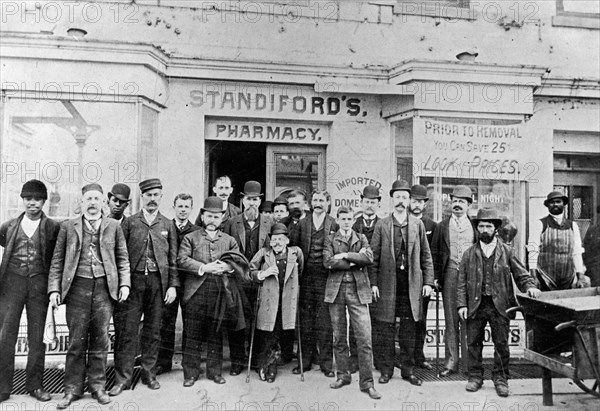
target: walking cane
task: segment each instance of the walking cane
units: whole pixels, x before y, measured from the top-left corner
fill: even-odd
[[[299,312],[299,294],[298,297],[296,315],[297,330],[298,340],[298,351],[301,380],[303,383],[304,381],[304,373],[303,360],[302,353],[301,332],[301,327],[299,317],[300,319]]]
[[[439,318],[439,284],[436,290],[436,377],[438,378],[440,377],[439,368],[440,355],[439,353],[440,345],[440,341]]]
[[[254,341],[255,337],[255,333],[257,321],[257,317],[261,291],[262,287],[262,283],[260,283],[258,288],[256,301],[255,303],[253,320],[252,322],[251,337],[250,348],[247,369],[246,383],[249,383],[250,379],[251,362],[252,358]]]

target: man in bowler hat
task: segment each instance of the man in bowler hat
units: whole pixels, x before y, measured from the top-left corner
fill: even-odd
[[[463,254],[477,239],[476,229],[467,214],[473,201],[471,188],[464,185],[457,185],[451,194],[451,215],[438,224],[434,232],[431,249],[434,263],[435,276],[438,290],[442,289],[445,327],[444,341],[445,345],[445,360],[444,369],[439,373],[443,378],[459,371],[459,343],[463,341],[463,353],[466,353],[466,329],[459,319],[456,303],[458,271]]]
[[[172,222],[159,212],[159,207],[162,196],[162,182],[157,178],[150,178],[139,183],[143,210],[126,219],[122,226],[127,245],[131,270],[131,295],[125,302],[117,305],[114,318],[116,335],[115,356],[115,384],[108,394],[112,396],[120,395],[122,391],[131,387],[135,357],[139,336],[139,325],[143,314],[143,321],[141,333],[141,382],[153,390],[159,389],[160,385],[156,378],[156,367],[160,338],[160,327],[165,304],[171,304],[176,300],[179,281],[176,263],[177,251],[177,233]]]
[[[48,197],[46,186],[40,180],[30,180],[23,185],[20,193],[25,211],[15,218],[0,225],[0,245],[4,248],[0,270],[0,403],[8,399],[12,390],[15,355],[15,349],[23,308],[26,307],[27,318],[28,351],[25,387],[26,391],[40,401],[48,401],[52,398],[44,389],[42,380],[43,376],[46,346],[43,342],[45,321],[48,304],[47,293],[48,275],[58,233],[60,228],[59,223],[47,217],[42,209]]]
[[[48,291],[50,302],[55,309],[62,303],[66,304],[66,318],[69,331],[69,345],[66,357],[64,388],[64,397],[57,405],[57,409],[64,409],[82,396],[86,377],[88,389],[100,404],[110,404],[110,398],[105,390],[107,357],[110,346],[108,330],[114,302],[123,303],[128,297],[130,289],[130,275],[128,255],[124,236],[120,225],[116,220],[102,216],[104,197],[101,185],[94,183],[83,186],[81,204],[82,216],[63,223],[56,244],[49,276]]]
[[[121,225],[125,219],[124,213],[130,202],[130,187],[122,183],[118,183],[113,186],[111,190],[108,194],[108,204],[110,212],[111,213],[107,216],[116,220],[117,220]]]
[[[400,328],[399,339],[401,348],[401,377],[417,387],[423,382],[413,372],[415,364],[414,360],[417,347],[417,323],[423,319],[423,297],[429,297],[434,285],[433,264],[424,226],[421,221],[408,213],[411,189],[407,181],[399,180],[393,183],[390,193],[393,204],[393,211],[391,215],[383,219],[376,225],[371,244],[374,257],[374,264],[370,266],[369,271],[373,295],[376,328],[380,334],[380,346],[376,348],[380,353],[380,384],[388,383],[394,373],[395,341],[395,319],[400,316]]]
[[[494,345],[494,362],[492,377],[497,394],[503,398],[509,395],[508,383],[510,354],[508,341],[510,320],[515,316],[506,313],[507,309],[517,304],[514,299],[513,280],[521,292],[526,293],[533,298],[539,297],[541,291],[535,287],[535,281],[515,255],[513,249],[497,239],[497,232],[503,222],[495,209],[480,209],[474,222],[477,228],[479,241],[467,249],[461,259],[457,285],[457,304],[459,316],[466,322],[468,330],[468,369],[469,379],[465,390],[473,392],[479,390],[483,383],[482,351],[486,324],[490,325],[492,338]]]
[[[542,291],[561,290],[575,288],[590,287],[590,280],[585,274],[585,269],[582,256],[584,250],[582,246],[581,235],[578,225],[566,217],[565,208],[568,204],[568,197],[558,191],[553,191],[547,195],[544,205],[550,213],[539,221],[542,223],[532,229],[542,229],[539,238],[539,245],[531,241],[528,247],[529,251],[529,267],[535,275]],[[536,234],[532,234],[531,238],[536,238]]]

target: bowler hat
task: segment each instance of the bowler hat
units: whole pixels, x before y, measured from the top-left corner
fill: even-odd
[[[23,184],[20,196],[23,198],[28,197],[41,198],[45,200],[48,198],[46,185],[41,181],[34,179],[28,181]]]
[[[261,189],[261,185],[259,182],[255,181],[247,181],[244,185],[244,189],[242,193],[243,196],[250,197],[255,197],[262,196]]]
[[[416,184],[418,185],[413,185],[411,188],[411,198],[418,200],[423,200],[428,201],[429,199],[427,195],[427,189],[425,186]]]
[[[502,224],[502,219],[499,215],[498,210],[489,208],[484,208],[480,209],[479,208],[476,218],[473,219],[474,225],[477,226],[479,222],[484,221],[493,223],[497,230]]]
[[[223,200],[220,198],[215,196],[211,196],[206,198],[205,198],[203,207],[201,209],[201,213],[205,212],[224,213],[223,206]]]
[[[472,195],[472,191],[468,186],[464,185],[456,185],[453,191],[450,195],[451,199],[455,197],[460,198],[466,199],[470,204],[473,202]]]
[[[548,207],[549,202],[557,198],[561,198],[566,206],[567,203],[568,205],[568,197],[566,197],[562,192],[556,191],[552,191],[554,192],[550,192],[547,196],[547,199],[543,202],[544,206]]]
[[[279,196],[275,198],[272,203],[273,203],[273,206],[278,205],[287,205],[287,199],[283,196]]]
[[[91,183],[82,187],[82,194],[85,194],[86,192],[93,191],[98,191],[103,194],[103,191],[102,186],[96,183]]]
[[[397,180],[393,182],[392,187],[390,191],[390,196],[392,196],[395,191],[407,191],[408,193],[412,192],[408,182],[405,180]]]
[[[126,185],[121,183],[116,183],[108,194],[109,199],[112,195],[113,196],[122,201],[128,201],[130,200],[129,195],[130,197],[130,190],[129,186]]]
[[[276,223],[271,226],[270,234],[271,236],[275,235],[280,234],[288,235],[288,231],[286,226],[284,224],[280,223]]]
[[[273,202],[271,201],[265,201],[260,205],[259,210],[260,212],[267,213],[272,212],[272,206]]]
[[[156,178],[152,178],[143,181],[139,183],[139,187],[142,194],[150,190],[155,189],[162,189],[163,187],[161,182],[160,179]]]
[[[365,198],[370,199],[376,199],[381,200],[381,196],[380,195],[379,190],[376,186],[372,185],[367,185],[369,186],[364,187],[363,192],[360,197],[361,197],[361,199]]]

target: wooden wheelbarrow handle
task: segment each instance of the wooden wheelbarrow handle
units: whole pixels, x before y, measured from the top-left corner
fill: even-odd
[[[510,314],[518,312],[523,312],[523,308],[520,306],[515,306],[511,307],[506,310],[506,314],[510,315]]]

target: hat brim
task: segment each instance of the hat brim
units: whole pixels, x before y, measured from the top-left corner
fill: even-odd
[[[163,189],[163,186],[161,185],[152,185],[154,186],[146,187],[143,189],[141,189],[141,192],[142,194],[148,191],[155,189]]]
[[[380,201],[381,201],[381,196],[366,195],[362,195],[361,193],[360,198],[362,199],[366,198],[367,199],[376,199]]]
[[[429,199],[429,197],[417,195],[411,195],[411,198],[414,199],[419,200],[423,200],[428,201]]]
[[[467,200],[471,205],[473,202],[473,201],[472,197],[466,197],[458,196],[451,194],[450,193],[450,198],[453,199],[454,197],[459,198],[460,198]]]
[[[568,203],[568,197],[564,196],[560,196],[562,197],[553,197],[549,199],[546,199],[543,204],[544,204],[545,207],[548,207],[549,202],[556,199],[562,199],[564,204],[567,205]]]
[[[395,189],[391,189],[389,192],[390,196],[392,196],[394,192],[399,191],[405,191],[409,193],[410,195],[411,191],[409,188],[397,188]]]
[[[109,199],[112,196],[122,201],[130,201],[130,199],[125,197],[125,196],[121,194],[117,194],[110,192],[108,193]]]
[[[472,219],[472,220],[475,227],[480,223],[478,222],[490,222],[494,224],[496,228],[500,228],[501,227],[503,222],[502,219],[485,219],[487,218],[477,219],[476,218]]]
[[[242,196],[249,197],[261,197],[265,194],[261,193],[247,193],[241,192]]]
[[[221,213],[225,213],[225,210],[214,208],[201,208],[201,213],[206,212]]]

